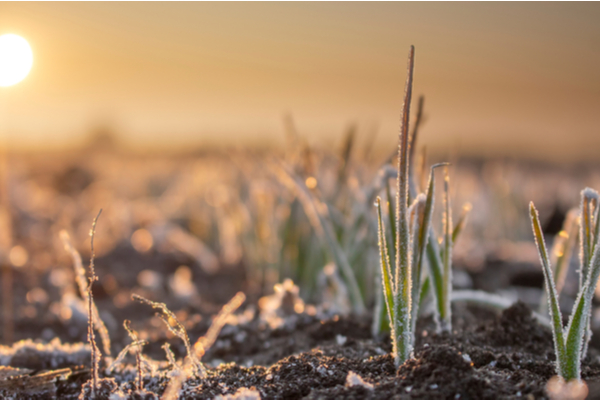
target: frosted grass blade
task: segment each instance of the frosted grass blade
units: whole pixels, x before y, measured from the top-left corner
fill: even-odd
[[[427,238],[425,234],[421,235],[421,231],[425,224],[427,224],[425,212],[426,196],[420,193],[416,198],[410,209],[411,235],[411,270],[412,278],[411,297],[412,301],[411,316],[411,334],[414,334],[414,329],[416,326],[416,319],[418,318],[420,293],[422,283],[421,276],[422,266],[421,261],[424,248],[424,240]]]
[[[597,283],[600,276],[600,249],[596,248],[590,262],[588,275],[584,287],[579,293],[567,329],[566,348],[568,361],[565,375],[561,375],[567,380],[574,379],[580,379],[580,366],[583,353],[587,346],[586,342],[589,338],[589,319],[591,312],[592,300]]]
[[[554,281],[556,286],[557,295],[560,296],[568,270],[574,247],[576,243],[579,230],[578,221],[577,223],[579,210],[573,207],[567,214],[561,231],[556,236],[550,254],[550,265],[553,266]],[[547,314],[548,310],[547,308],[548,304],[546,291],[544,291],[539,303],[539,312],[542,314]]]
[[[471,203],[467,203],[463,205],[463,206],[461,214],[455,226],[454,227],[452,234],[452,243],[455,243],[460,234],[463,230],[466,224],[468,216],[472,208],[472,207]]]
[[[546,290],[548,297],[554,344],[557,361],[556,360],[557,373],[567,379],[566,373],[568,372],[567,360],[567,356],[564,339],[562,323],[562,316],[560,311],[556,289],[545,243],[543,236],[538,213],[532,201],[530,204],[530,216],[532,223],[534,236],[541,262],[544,275],[544,279]]]
[[[449,195],[449,178],[448,167],[445,168],[444,189],[444,224],[443,226],[444,234],[442,258],[443,268],[443,284],[442,289],[444,310],[441,316],[441,326],[442,330],[451,331],[451,300],[450,302],[452,287],[452,225],[452,217],[450,200]]]
[[[580,281],[580,288],[584,285],[588,267],[590,264],[590,260],[592,255],[594,239],[594,215],[595,211],[598,207],[598,194],[594,189],[586,188],[581,192],[580,241],[581,246],[580,255],[581,268]]]
[[[429,235],[434,206],[434,195],[435,191],[434,176],[434,172],[436,168],[447,165],[443,163],[432,165],[430,172],[430,176],[426,194],[417,196],[419,197],[423,196],[424,200],[422,216],[419,225],[419,229],[414,231],[413,235],[417,235],[417,244],[415,248],[416,255],[413,258],[415,265],[414,270],[417,277],[413,283],[414,288],[412,297],[414,301],[420,300],[415,305],[412,313],[413,325],[415,329],[421,301],[421,294],[422,290],[421,277],[422,266],[426,256],[427,242],[430,240]],[[429,290],[429,286],[425,289]]]
[[[393,353],[395,360],[398,356],[398,340],[395,327],[395,310],[394,305],[395,297],[395,293],[394,281],[391,270],[384,224],[383,223],[381,211],[381,200],[378,196],[376,202],[378,225],[378,233],[380,256],[381,273],[385,304],[387,310],[387,314],[390,322],[391,334],[393,349]]]
[[[412,352],[412,346],[410,329],[411,325],[410,320],[412,303],[411,298],[412,278],[410,262],[410,242],[408,220],[409,180],[409,122],[414,66],[414,46],[411,46],[409,54],[407,79],[405,89],[405,94],[401,124],[399,147],[397,188],[396,209],[396,228],[397,226],[395,284],[397,293],[394,312],[397,332],[399,339],[397,365],[410,357]]]

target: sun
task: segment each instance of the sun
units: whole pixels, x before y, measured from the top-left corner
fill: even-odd
[[[5,34],[0,36],[0,87],[4,87],[11,86],[19,82],[25,78],[31,69],[33,62],[33,56],[32,51],[27,41],[20,36],[13,34]]]

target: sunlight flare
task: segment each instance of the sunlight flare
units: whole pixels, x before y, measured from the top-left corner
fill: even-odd
[[[5,87],[15,85],[24,79],[30,71],[33,63],[33,54],[29,44],[23,37],[13,34],[5,34],[0,37],[0,86]]]

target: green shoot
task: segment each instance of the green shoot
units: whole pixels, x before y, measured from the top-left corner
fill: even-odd
[[[414,47],[411,46],[408,65],[408,73],[399,144],[395,229],[395,262],[392,268],[380,200],[379,196],[376,201],[381,272],[383,295],[389,320],[394,359],[397,367],[411,357],[414,343],[414,333],[421,297],[422,285],[421,278],[422,264],[425,257],[426,244],[429,240],[430,225],[433,208],[433,169],[439,165],[433,165],[427,194],[419,194],[409,208],[409,141],[408,118],[410,110],[414,63]]]
[[[410,240],[407,213],[409,190],[409,165],[408,154],[409,136],[408,132],[414,67],[414,46],[411,46],[408,64],[408,73],[405,91],[399,146],[396,210],[396,222],[397,236],[396,240],[395,283],[396,291],[394,305],[394,318],[390,323],[396,325],[396,333],[400,338],[400,344],[395,355],[395,360],[397,365],[409,358],[412,350],[412,345],[410,337],[411,295],[412,277],[409,262]],[[392,339],[398,341],[398,337]]]
[[[581,247],[580,258],[581,262],[580,287],[580,291],[584,282],[583,278],[589,267],[589,259],[593,254],[596,241],[598,237],[598,205],[599,197],[597,192],[587,187],[582,193],[580,227],[580,239]],[[589,340],[591,336],[590,320],[590,316],[586,314],[586,319],[585,326],[587,327],[583,341],[582,358],[586,357]],[[583,264],[584,261],[588,264]]]
[[[458,220],[454,227],[452,234],[452,244],[456,243],[458,237],[463,230],[467,220],[469,212],[471,211],[472,207],[471,203],[467,203],[463,205],[463,208]]]
[[[452,272],[452,248],[455,241],[463,230],[468,213],[472,206],[468,203],[463,207],[463,211],[456,225],[452,228],[452,218],[449,194],[449,180],[448,171],[446,170],[444,185],[444,234],[442,244],[442,249],[439,249],[435,234],[432,227],[429,228],[429,239],[426,245],[426,253],[429,270],[429,277],[435,300],[434,317],[438,330],[451,331]],[[429,181],[428,188],[428,192],[434,193],[434,186],[433,175],[431,175]],[[449,164],[438,164],[433,167],[444,165]]]
[[[574,208],[567,213],[562,229],[556,236],[550,254],[550,262],[553,267],[554,280],[558,296],[561,293],[569,266],[573,250],[577,241],[578,233],[578,210]],[[547,313],[547,296],[545,292],[540,301],[539,312],[543,314]]]
[[[443,247],[440,251],[434,230],[430,228],[428,234],[431,238],[426,241],[426,254],[429,273],[426,290],[421,289],[422,297],[426,296],[430,287],[433,288],[435,302],[434,317],[438,330],[450,331],[451,327],[452,271],[452,265],[451,261],[453,245],[465,226],[468,214],[471,209],[471,203],[465,204],[457,224],[453,227],[449,196],[449,183],[448,174],[446,173],[445,187],[444,231]],[[409,153],[408,160],[409,201],[417,196],[417,181],[414,171],[414,156],[419,128],[422,119],[424,98],[420,97],[419,101],[415,124],[412,132],[408,140],[408,149]],[[425,151],[421,159],[421,172],[425,171]],[[390,224],[392,228],[392,233],[395,238],[394,224]],[[427,174],[421,173],[421,181]],[[425,188],[424,181],[419,187]],[[430,178],[430,190],[432,184]]]
[[[441,321],[443,330],[451,331],[451,313],[450,300],[452,289],[452,247],[453,243],[452,238],[452,216],[449,195],[449,180],[448,167],[445,168],[444,191],[444,224],[443,228],[444,234],[442,258],[443,266],[443,292],[442,290],[444,311]]]
[[[311,195],[305,184],[283,165],[277,165],[274,169],[281,181],[289,188],[295,191],[300,202],[315,232],[331,255],[342,274],[349,291],[354,310],[359,315],[365,313],[365,308],[363,298],[355,275],[347,256],[339,244],[332,221],[332,215],[331,211],[327,205]]]
[[[598,192],[588,188],[582,191],[581,214],[581,238],[580,259],[582,263],[587,262],[587,264],[581,266],[580,289],[566,329],[562,328],[562,317],[559,307],[557,290],[537,211],[532,203],[530,203],[530,213],[535,241],[537,245],[544,274],[544,278],[550,313],[555,350],[557,361],[557,373],[567,381],[574,380],[580,380],[581,372],[581,361],[587,349],[587,342],[589,338],[589,325],[591,310],[591,304],[600,273],[600,248],[597,244],[599,239],[595,234],[597,225],[597,216]]]

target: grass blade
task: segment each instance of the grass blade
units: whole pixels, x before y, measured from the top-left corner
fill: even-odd
[[[394,300],[395,290],[393,277],[391,271],[390,262],[384,224],[383,223],[381,211],[381,200],[378,196],[376,202],[378,225],[378,235],[379,243],[382,284],[387,312],[390,323],[394,357],[397,358],[397,338],[393,321],[395,321],[395,317]]]
[[[585,350],[587,350],[587,341],[589,338],[589,323],[591,312],[592,300],[597,283],[600,276],[600,247],[596,246],[596,248],[591,258],[584,287],[579,293],[567,329],[566,347],[568,362],[567,370],[563,376],[566,380],[575,379],[580,379],[580,363]]]
[[[584,285],[587,275],[593,249],[594,237],[594,213],[598,205],[598,193],[592,189],[586,187],[581,194],[581,204],[580,241],[581,245],[580,254],[581,269],[580,278],[580,289]]]
[[[468,202],[463,205],[461,214],[453,230],[452,235],[452,243],[456,243],[457,239],[464,228],[466,224],[468,216],[472,208],[472,204]]]
[[[419,194],[411,206],[410,220],[411,222],[411,258],[412,278],[411,297],[412,301],[411,316],[411,334],[414,334],[414,330],[419,311],[418,302],[420,298],[421,282],[422,261],[425,246],[424,243],[427,237],[426,233],[431,217],[425,214],[426,196],[423,194]],[[423,229],[424,233],[421,232]]]
[[[441,330],[440,322],[441,318],[444,318],[445,307],[443,301],[444,301],[443,292],[443,283],[442,262],[435,233],[430,226],[429,235],[429,239],[426,246],[426,252],[429,270],[428,271],[432,281],[432,287],[436,305],[434,315],[435,323],[436,321],[437,331]]]
[[[410,357],[412,351],[411,334],[410,336],[411,296],[412,278],[410,264],[410,241],[407,214],[409,191],[409,122],[414,66],[414,46],[410,47],[408,66],[408,74],[406,83],[399,144],[396,214],[397,237],[396,244],[396,269],[395,273],[397,293],[394,312],[397,334],[400,339],[398,352],[397,365]]]
[[[577,209],[573,209],[568,212],[562,229],[558,234],[552,249],[551,260],[551,265],[554,265],[554,274],[557,293],[560,294],[562,290],[568,269],[572,253],[575,246],[578,233],[577,214]]]
[[[434,178],[434,170],[439,167],[447,164],[444,163],[432,165],[430,172],[430,176],[426,194],[422,195],[424,198],[423,214],[420,221],[418,230],[415,229],[413,235],[417,234],[417,244],[415,250],[416,255],[413,259],[414,265],[413,269],[416,277],[413,286],[415,289],[412,296],[413,300],[419,299],[419,303],[415,304],[412,314],[413,324],[415,328],[421,301],[421,292],[423,289],[421,283],[421,274],[423,261],[426,256],[426,252],[434,206],[434,195],[435,191]]]
[[[409,171],[411,171],[409,184],[410,186],[410,193],[416,196],[417,190],[417,184],[416,177],[414,173],[414,154],[415,152],[419,129],[422,121],[423,110],[424,100],[424,96],[420,96],[418,100],[416,116],[414,126],[409,139]]]
[[[556,357],[557,373],[567,379],[566,373],[568,372],[567,357],[563,333],[562,318],[560,311],[556,289],[545,243],[543,236],[538,213],[532,201],[530,204],[530,216],[532,223],[534,236],[543,269],[546,291],[548,298],[554,343]]]
[[[581,244],[580,255],[581,268],[580,275],[580,292],[582,291],[587,280],[589,272],[591,257],[593,253],[595,245],[596,230],[594,226],[596,225],[594,216],[595,212],[598,208],[598,201],[599,197],[597,192],[590,188],[586,188],[581,193],[580,240]],[[587,328],[585,330],[582,345],[582,355],[587,354],[587,347],[591,333],[589,317],[588,313],[584,312],[583,317],[586,320],[584,324]]]
[[[419,301],[419,309],[422,309],[423,305],[428,294],[431,289],[431,281],[429,276],[426,276],[421,287]]]
[[[392,247],[388,248],[389,253],[394,260],[395,258],[395,250],[393,246],[397,240],[397,234],[394,219],[393,204],[391,192],[389,184],[389,180],[386,184],[386,192],[388,212],[389,221],[391,229]]]
[[[550,265],[553,266],[553,271],[557,294],[560,296],[565,280],[574,248],[577,240],[579,228],[577,221],[579,212],[575,207],[567,213],[561,232],[555,237],[550,256]],[[539,311],[542,314],[547,314],[548,310],[547,308],[548,304],[546,291],[544,292],[540,300]]]
[[[443,277],[443,284],[442,288],[444,312],[441,321],[442,330],[451,331],[451,304],[450,300],[452,289],[452,247],[453,243],[452,238],[452,217],[450,200],[449,195],[449,178],[448,167],[445,168],[444,191],[444,236],[442,253]]]

